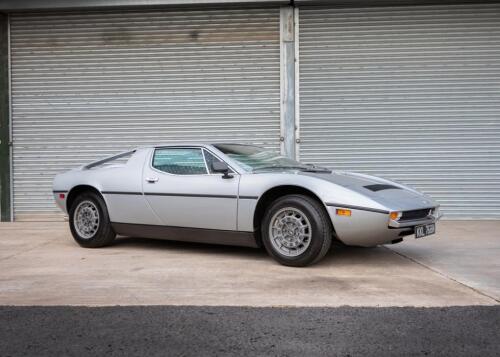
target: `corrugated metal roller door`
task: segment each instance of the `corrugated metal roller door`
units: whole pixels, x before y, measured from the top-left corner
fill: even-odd
[[[56,173],[114,152],[149,143],[175,142],[191,140],[255,142],[279,148],[280,89],[279,58],[279,9],[209,10],[198,11],[147,11],[19,14],[11,17],[12,76],[14,209],[16,219],[38,218],[52,214],[55,208],[51,195],[51,180]]]
[[[300,156],[303,160],[345,170],[353,170],[389,177],[414,186],[440,200],[448,217],[500,218],[500,4],[486,5],[353,8],[300,8]]]

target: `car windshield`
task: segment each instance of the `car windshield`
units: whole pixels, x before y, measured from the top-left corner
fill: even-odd
[[[309,170],[318,169],[310,165],[303,164],[295,160],[284,157],[273,151],[258,146],[237,144],[216,144],[214,146],[235,161],[247,171],[271,170],[284,169],[295,169],[309,171]]]

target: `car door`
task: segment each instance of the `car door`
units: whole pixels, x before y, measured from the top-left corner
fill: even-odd
[[[230,178],[223,178],[221,173],[212,173],[206,161],[220,160],[201,147],[162,147],[154,149],[143,170],[143,192],[153,211],[165,226],[229,230],[237,230],[237,202],[238,186],[240,175],[232,173]]]

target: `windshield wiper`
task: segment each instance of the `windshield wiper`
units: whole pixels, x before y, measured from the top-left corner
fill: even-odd
[[[333,171],[325,167],[321,167],[313,165],[307,165],[307,167],[302,171],[306,172],[310,172],[325,173],[330,173]]]
[[[269,166],[265,166],[256,168],[252,171],[264,170],[271,169],[296,169],[303,170],[308,169],[307,167],[303,166],[287,166],[275,165],[271,165]]]
[[[300,170],[304,172],[321,173],[329,173],[333,172],[329,169],[325,168],[307,168],[309,169]]]
[[[291,166],[269,165],[271,166],[266,166],[257,168],[252,171],[255,171],[271,169],[284,169],[299,170],[303,172],[308,172],[327,173],[331,173],[331,170],[327,168],[322,167],[310,166]]]

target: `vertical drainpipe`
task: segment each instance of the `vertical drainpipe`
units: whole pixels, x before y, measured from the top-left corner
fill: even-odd
[[[8,15],[0,13],[0,221],[11,221],[11,189],[10,146],[10,123],[9,88],[9,22]]]
[[[297,128],[295,111],[296,105],[295,81],[296,77],[295,64],[295,18],[293,6],[280,7],[280,74],[281,122],[281,152],[285,157],[293,158],[297,158],[296,147],[296,143],[299,144],[299,139],[296,135]]]

